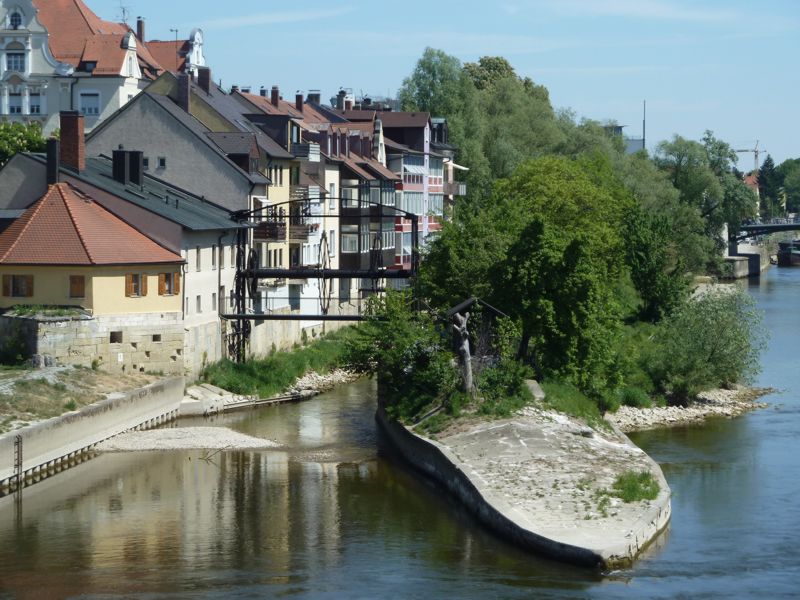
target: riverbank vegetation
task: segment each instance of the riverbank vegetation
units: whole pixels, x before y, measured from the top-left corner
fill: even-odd
[[[325,373],[342,366],[346,343],[354,335],[353,328],[344,328],[312,341],[306,345],[298,346],[289,351],[273,351],[264,358],[257,359],[251,358],[241,364],[226,360],[207,366],[201,374],[201,380],[237,394],[246,395],[256,395],[262,398],[270,397],[287,389],[299,378],[310,371]]]
[[[622,404],[687,403],[701,390],[747,380],[754,374],[763,342],[758,316],[745,294],[734,290],[691,297],[694,275],[725,275],[723,224],[736,225],[756,215],[757,200],[735,171],[736,152],[708,131],[699,143],[676,136],[658,145],[656,155],[624,153],[621,137],[606,127],[551,108],[547,89],[517,75],[505,59],[491,56],[465,65],[442,52],[428,48],[400,92],[403,107],[447,117],[458,162],[471,168],[466,176],[470,196],[456,204],[451,219],[426,250],[416,292],[390,293],[372,304],[374,318],[351,341],[348,359],[354,368],[379,375],[382,397],[390,414],[408,423],[453,418],[466,414],[505,416],[531,399],[525,380],[534,377],[550,389],[556,402],[589,420]],[[494,324],[502,333],[477,369],[474,388],[465,390],[466,372],[455,349],[449,308],[477,296],[506,314]],[[412,303],[425,309],[412,312]]]

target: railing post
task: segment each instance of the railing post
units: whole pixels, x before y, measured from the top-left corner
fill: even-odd
[[[16,435],[14,439],[14,466],[16,485],[16,490],[18,491],[22,489],[23,481],[23,439],[21,435]]]

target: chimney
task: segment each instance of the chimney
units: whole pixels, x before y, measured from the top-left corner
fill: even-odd
[[[303,98],[303,94],[298,92],[296,95],[295,106],[297,110],[298,111],[302,113],[303,111],[303,106],[304,102]]]
[[[139,186],[139,187],[143,186],[144,172],[143,155],[143,151],[128,151],[128,168],[129,182],[133,185]]]
[[[232,85],[231,88],[231,93],[239,92],[239,86],[237,85]]]
[[[260,96],[262,97],[266,97],[267,95],[267,91],[266,87],[262,86],[261,85],[260,92]]]
[[[60,140],[61,152],[60,156],[62,164],[78,172],[84,171],[86,167],[85,160],[84,119],[84,115],[76,111],[62,111],[60,114],[60,122],[61,136]]]
[[[312,103],[321,104],[321,94],[320,90],[309,90],[307,97],[307,102]]]
[[[278,107],[279,105],[279,101],[280,97],[279,92],[279,87],[277,86],[272,86],[271,93],[271,102],[273,106]]]
[[[59,141],[55,138],[49,138],[47,141],[47,185],[49,186],[59,183]]]
[[[112,175],[114,180],[124,185],[128,184],[130,180],[128,156],[128,152],[123,149],[121,144],[118,149],[112,152]]]
[[[342,109],[344,108],[344,104],[345,98],[347,94],[346,90],[342,89],[340,89],[336,97],[336,108],[338,109]]]
[[[207,93],[210,93],[211,79],[211,72],[210,68],[204,66],[198,68],[198,84],[201,89]]]
[[[251,88],[249,87],[242,87],[241,90],[242,93],[246,94],[250,94],[251,90]]]
[[[191,105],[191,94],[190,75],[186,72],[178,74],[178,104],[185,112],[190,113]]]
[[[145,22],[144,18],[140,16],[141,17],[137,17],[137,37],[140,42],[145,42]]]

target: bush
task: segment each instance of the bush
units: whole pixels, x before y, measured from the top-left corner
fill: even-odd
[[[9,332],[0,341],[0,364],[7,365],[20,365],[24,363],[29,354],[23,330],[22,324],[18,322],[14,322]]]
[[[651,356],[648,367],[652,379],[662,391],[668,394],[672,403],[684,404],[703,390],[751,380],[759,368],[759,356],[766,343],[766,334],[761,325],[761,318],[754,305],[754,300],[739,290],[730,292],[712,291],[685,303],[661,324],[655,334],[656,353]]]
[[[647,408],[651,407],[653,403],[647,392],[637,387],[632,387],[628,386],[619,390],[618,395],[619,401],[621,405],[639,408]]]
[[[497,365],[485,369],[480,375],[477,382],[477,387],[483,398],[479,408],[479,413],[499,417],[508,416],[532,400],[532,396],[524,381],[533,377],[532,369],[513,359],[505,358],[499,361]]]

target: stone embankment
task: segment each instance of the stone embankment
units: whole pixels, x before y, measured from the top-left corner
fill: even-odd
[[[393,445],[410,463],[444,485],[487,525],[506,539],[548,557],[581,565],[609,568],[628,565],[667,527],[671,512],[669,488],[659,466],[623,434],[611,428],[599,432],[562,414],[528,406],[510,419],[465,425],[434,440],[421,435],[391,419],[380,408],[378,419]],[[618,476],[631,471],[651,473],[661,488],[656,499],[625,503],[613,494],[612,487]]]
[[[719,389],[707,391],[700,394],[698,399],[687,407],[672,406],[668,407],[638,408],[623,406],[615,413],[608,413],[605,418],[624,432],[628,432],[660,428],[682,426],[700,423],[709,418],[732,418],[758,408],[763,408],[767,404],[756,402],[758,398],[773,390],[741,387],[734,389]]]

